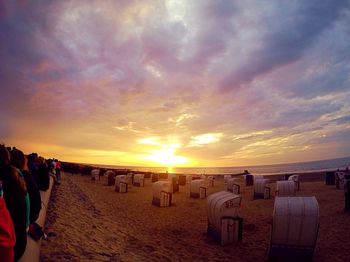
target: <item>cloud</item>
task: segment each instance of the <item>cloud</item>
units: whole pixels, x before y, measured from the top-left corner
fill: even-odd
[[[327,29],[338,17],[342,9],[347,6],[347,1],[325,1],[321,4],[317,1],[300,2],[297,6],[294,2],[284,2],[283,12],[280,8],[274,8],[267,16],[261,15],[256,19],[261,19],[260,25],[263,29],[257,40],[259,44],[251,50],[250,54],[244,63],[235,68],[220,82],[220,90],[225,91],[240,88],[241,86],[250,82],[259,76],[270,72],[278,67],[292,63],[298,60],[311,46],[325,29]],[[292,17],[288,19],[284,18]]]
[[[218,142],[223,135],[222,133],[206,133],[208,134],[203,134],[192,137],[188,145],[188,147],[202,147],[209,144],[216,143]]]
[[[337,124],[341,125],[344,124],[350,124],[350,115],[346,115],[348,116],[344,116],[333,120],[331,120]]]
[[[273,162],[274,152],[280,159],[287,159],[291,150],[298,151],[309,136],[311,147],[305,151],[314,156],[328,154],[325,149],[317,151],[311,140],[327,134],[326,142],[338,147],[347,136],[338,134],[337,125],[347,126],[349,112],[350,33],[349,29],[350,14],[347,1],[292,1],[272,1],[263,4],[249,1],[136,1],[24,1],[18,2],[0,1],[0,102],[1,138],[14,144],[18,141],[23,145],[51,146],[61,152],[66,148],[81,150],[82,154],[94,152],[98,155],[112,154],[109,160],[119,156],[129,163],[133,154],[139,162],[143,153],[157,145],[136,142],[146,138],[158,138],[149,141],[162,145],[179,144],[175,154],[203,163],[233,164],[231,155],[244,160],[244,153],[253,157],[255,151],[263,156],[259,160]],[[264,151],[257,148],[261,141],[277,141],[289,136],[293,137],[284,151],[274,147]]]

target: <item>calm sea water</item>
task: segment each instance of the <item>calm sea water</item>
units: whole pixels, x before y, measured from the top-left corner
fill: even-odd
[[[307,172],[320,171],[342,169],[346,168],[348,166],[350,169],[350,157],[344,157],[346,158],[341,158],[326,160],[306,162],[283,164],[270,165],[250,166],[226,167],[200,167],[196,168],[164,167],[148,167],[126,166],[118,166],[98,165],[99,167],[104,168],[108,168],[129,169],[137,171],[154,172],[159,173],[170,172],[168,173],[187,174],[230,174],[241,173],[245,170],[248,170],[250,173],[258,175],[289,173],[298,172]]]

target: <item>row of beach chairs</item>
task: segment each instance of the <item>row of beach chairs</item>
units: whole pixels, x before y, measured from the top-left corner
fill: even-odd
[[[276,185],[276,189],[275,196],[295,196],[296,192],[300,190],[300,181],[298,175],[291,175],[287,181],[277,181]],[[262,176],[255,176],[253,180],[253,198],[256,199],[258,198],[267,199],[271,198],[271,191],[270,180],[265,178]],[[227,190],[235,194],[241,194],[241,188],[242,182],[241,178],[235,178],[229,177],[225,179],[227,186]],[[245,179],[245,185],[247,186],[246,177]]]
[[[269,249],[269,258],[283,259],[283,257],[292,257],[296,259],[308,260],[312,259],[317,239],[319,224],[319,210],[318,203],[315,197],[297,197],[296,192],[300,187],[299,176],[290,176],[287,181],[277,181],[276,188],[276,196],[274,206]],[[243,228],[243,218],[240,214],[240,210],[242,198],[240,190],[242,179],[229,177],[231,178],[226,177],[227,191],[222,191],[214,193],[208,196],[206,205],[208,222],[207,233],[215,239],[222,245],[227,245],[242,240]],[[174,175],[169,175],[168,179],[159,181],[152,176],[153,186],[153,193],[152,204],[161,207],[167,207],[171,206],[172,200],[172,194],[178,191],[178,187],[181,178]],[[144,174],[139,174],[115,175],[113,171],[107,171],[102,178],[103,185],[114,185],[117,192],[127,192],[129,185],[140,186],[144,186]],[[186,181],[181,184],[189,182],[190,186],[190,198],[207,198],[207,186],[214,186],[214,178],[197,177],[183,176]],[[257,177],[253,178],[254,194],[254,198],[270,198],[271,189],[269,185],[269,180],[262,177]],[[100,179],[97,175],[97,171],[91,171],[92,179]],[[247,185],[245,177],[243,184]]]

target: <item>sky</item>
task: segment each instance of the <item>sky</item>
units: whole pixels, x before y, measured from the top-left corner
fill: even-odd
[[[0,0],[0,142],[22,149],[26,153],[36,152],[46,157],[54,157],[66,161],[85,163],[144,166],[235,166],[272,164],[318,160],[350,156],[350,1],[336,0],[253,1],[247,0],[183,1],[168,0],[70,1],[24,0],[12,1]]]

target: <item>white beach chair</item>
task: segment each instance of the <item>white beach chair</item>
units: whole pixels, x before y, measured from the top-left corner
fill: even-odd
[[[276,197],[274,205],[272,230],[271,231],[271,239],[269,251],[269,257],[278,261],[283,261],[287,258],[291,261],[311,261],[312,259],[317,239],[319,226],[319,208],[318,203],[315,197]]]
[[[95,169],[91,170],[91,180],[96,181],[100,180],[99,179],[100,170],[98,169]]]
[[[289,175],[288,181],[294,181],[295,183],[296,188],[299,192],[300,188],[300,184],[299,175],[291,175],[290,177]]]
[[[126,183],[129,185],[133,185],[134,174],[132,173],[128,173],[126,176]]]
[[[296,196],[296,189],[295,182],[290,180],[291,181],[277,181],[276,184],[276,196]]]
[[[155,205],[159,207],[170,207],[172,203],[172,182],[168,181],[158,181],[153,183],[153,195],[152,204]]]
[[[254,182],[255,184],[255,181],[259,180],[264,179],[264,176],[260,175],[255,175],[253,176]]]
[[[203,179],[199,179],[197,180],[192,180],[190,183],[190,197],[193,198],[200,198],[202,199],[206,197],[206,193],[207,189],[205,186],[205,183]]]
[[[119,175],[115,177],[115,191],[121,193],[127,193],[128,191],[128,184],[126,179],[126,175]]]
[[[215,239],[222,245],[227,245],[242,239],[243,223],[243,219],[239,215],[240,208],[241,202],[241,196],[233,194],[230,192],[225,191],[221,191],[210,195],[207,199],[207,210],[208,224],[207,233]]]
[[[268,179],[256,179],[254,183],[254,187],[253,198],[256,199],[256,198],[269,199],[271,196],[271,188]]]
[[[240,193],[240,179],[238,178],[231,178],[227,180],[227,190],[234,193],[235,194],[239,195]]]
[[[214,187],[215,176],[208,176],[207,179],[207,185],[210,187]]]
[[[144,174],[135,174],[133,180],[133,184],[134,186],[143,187],[144,185]]]

